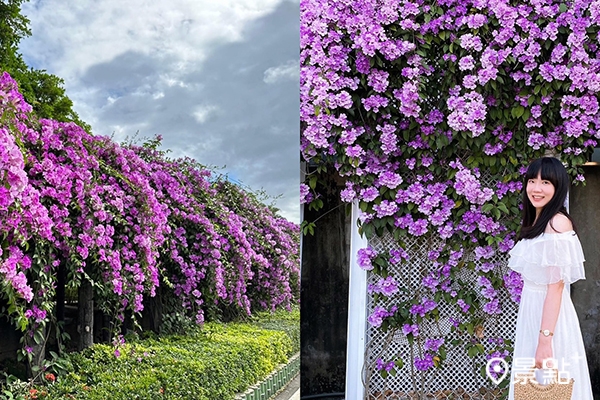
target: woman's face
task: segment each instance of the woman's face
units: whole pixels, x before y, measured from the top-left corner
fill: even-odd
[[[532,179],[528,179],[526,190],[528,198],[531,203],[536,209],[536,213],[538,216],[544,206],[548,204],[554,195],[555,191],[554,185],[549,181],[541,179],[540,173],[538,173],[537,177]]]

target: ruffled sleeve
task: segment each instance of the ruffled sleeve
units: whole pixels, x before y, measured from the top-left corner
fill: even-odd
[[[553,234],[545,233],[533,239],[524,239],[519,241],[509,253],[510,257],[508,267],[521,274],[523,278],[536,284],[542,285],[556,283],[562,280],[566,285],[581,279],[585,279],[585,274],[583,263],[585,261],[583,251],[579,240],[574,231]]]

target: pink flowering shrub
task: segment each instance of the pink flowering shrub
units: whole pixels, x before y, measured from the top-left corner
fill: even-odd
[[[255,308],[273,310],[282,306],[289,309],[299,297],[299,275],[299,227],[295,224],[277,216],[270,208],[259,202],[256,196],[225,180],[221,180],[216,183],[215,187],[223,204],[237,219],[235,236],[245,236],[248,244],[247,250],[251,256],[251,265],[252,277],[247,283],[245,288],[250,298],[255,299]]]
[[[134,312],[142,311],[143,294],[153,295],[159,281],[157,259],[158,251],[168,230],[166,224],[165,207],[157,201],[155,194],[147,181],[147,165],[131,151],[122,148],[105,137],[91,136],[74,123],[61,123],[50,120],[40,120],[37,129],[24,127],[23,143],[26,149],[29,163],[28,173],[31,186],[40,191],[42,204],[47,208],[54,224],[53,234],[44,257],[54,260],[49,268],[55,268],[62,262],[67,270],[67,281],[71,287],[78,287],[83,278],[95,282],[97,302],[104,311],[122,321],[124,312],[127,308]]]
[[[175,294],[181,299],[183,307],[191,311],[198,323],[204,322],[206,310],[221,314],[225,312],[231,316],[248,315],[255,309],[274,309],[281,306],[288,307],[299,299],[299,262],[298,257],[299,227],[277,216],[251,194],[225,180],[214,177],[212,173],[192,159],[169,160],[151,147],[131,146],[150,165],[152,186],[156,188],[160,202],[167,207],[168,223],[171,231],[161,256],[161,263],[165,269],[165,276],[173,285]]]
[[[357,201],[362,211],[359,229],[369,238],[391,233],[399,245],[389,253],[374,254],[372,249],[358,253],[363,266],[386,279],[389,265],[401,263],[412,256],[403,248],[406,237],[437,240],[441,245],[431,250],[426,260],[433,268],[422,277],[422,289],[397,288],[408,300],[397,305],[397,311],[379,307],[371,317],[382,330],[416,326],[427,321],[436,321],[440,302],[452,305],[463,318],[452,321],[455,329],[473,335],[481,321],[501,313],[500,292],[518,302],[521,280],[492,261],[495,254],[505,254],[512,248],[519,221],[521,177],[528,162],[550,151],[557,153],[576,182],[583,179],[579,166],[587,160],[599,138],[600,116],[597,99],[600,89],[600,50],[597,44],[600,16],[596,1],[577,0],[567,3],[543,0],[516,2],[501,0],[486,1],[368,0],[301,0],[301,149],[303,158],[321,172],[331,165],[347,182],[341,194],[343,202]],[[423,371],[443,365],[446,343],[423,350],[425,337],[420,339],[421,353],[412,362],[415,369]],[[313,174],[302,189],[305,203],[318,196],[318,183]],[[456,277],[464,267],[474,271],[480,278],[470,286]],[[395,286],[382,281],[370,290],[382,299]],[[394,368],[385,359],[379,363],[379,371]],[[475,347],[468,355],[481,355],[482,347]],[[406,336],[415,339],[412,329]]]
[[[29,246],[30,242],[34,242],[51,239],[53,223],[48,214],[48,210],[42,205],[40,192],[30,184],[25,168],[23,137],[24,124],[20,123],[14,124],[15,119],[26,119],[32,108],[23,99],[9,75],[5,73],[0,76],[0,121],[2,122],[0,130],[0,232],[3,237],[0,246],[0,278],[2,294],[8,302],[8,316],[12,318],[20,329],[24,331],[40,321],[42,312],[35,305],[31,308],[36,291],[51,287],[52,280],[42,277],[37,281],[39,285],[34,285],[27,275],[39,273],[40,266],[31,259],[37,252]],[[34,308],[36,318],[30,321]]]
[[[160,285],[175,295],[195,322],[202,323],[207,309],[216,309],[212,317],[218,317],[226,310],[234,317],[251,314],[253,310],[289,307],[299,299],[299,264],[298,257],[299,227],[284,220],[239,187],[212,177],[212,173],[192,159],[170,160],[151,146],[118,145],[106,137],[90,135],[77,125],[49,120],[37,120],[20,94],[15,81],[5,73],[0,78],[0,217],[0,296],[8,302],[7,314],[25,334],[24,352],[31,362],[34,345],[45,341],[43,331],[47,323],[55,323],[55,292],[59,267],[66,270],[68,287],[76,290],[84,279],[93,283],[96,304],[114,320],[116,330],[127,314],[136,316],[144,309],[144,298],[155,296]]]

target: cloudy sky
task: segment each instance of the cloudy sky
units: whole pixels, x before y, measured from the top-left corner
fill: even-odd
[[[163,136],[163,148],[172,150],[172,156],[189,156],[206,165],[225,166],[224,173],[254,189],[263,189],[271,196],[283,196],[275,202],[284,217],[299,223],[299,117],[298,104],[299,0],[80,0],[67,2],[63,0],[31,0],[23,5],[23,12],[31,21],[32,36],[23,40],[20,49],[27,64],[64,78],[68,96],[73,100],[75,110],[97,135],[113,135],[118,143],[140,131],[138,137]]]

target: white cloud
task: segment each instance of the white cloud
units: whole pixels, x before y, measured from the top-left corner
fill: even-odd
[[[217,107],[210,105],[202,105],[198,107],[197,107],[195,111],[193,113],[194,118],[201,124],[206,122],[210,116],[215,114],[215,113],[218,109]]]
[[[263,81],[268,84],[272,84],[284,80],[299,80],[299,60],[290,60],[285,63],[277,66],[269,68],[264,72],[264,76]]]
[[[76,77],[92,65],[109,61],[115,57],[128,51],[135,51],[145,54],[153,54],[172,64],[175,71],[185,71],[204,59],[208,51],[215,43],[237,41],[241,39],[242,30],[247,23],[272,11],[281,0],[177,0],[154,2],[143,0],[79,0],[75,2],[67,2],[60,0],[34,0],[23,4],[23,14],[31,19],[32,37],[23,40],[22,47],[35,62],[66,79]]]

